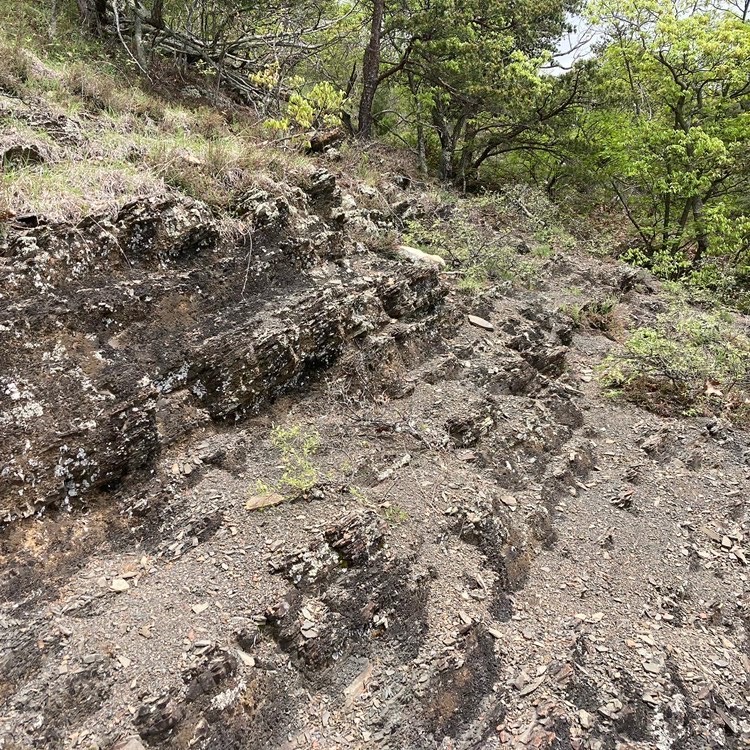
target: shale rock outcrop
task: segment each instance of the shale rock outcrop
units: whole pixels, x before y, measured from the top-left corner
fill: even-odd
[[[184,197],[147,197],[123,206],[115,216],[91,216],[74,225],[46,222],[42,216],[17,218],[0,247],[0,347],[4,354],[0,382],[0,519],[5,522],[35,513],[47,506],[73,506],[123,482],[148,476],[158,452],[202,423],[239,420],[329,367],[354,342],[370,336],[387,336],[436,314],[444,294],[436,269],[429,264],[402,262],[369,252],[355,253],[345,225],[359,216],[355,208],[341,217],[341,193],[332,174],[318,169],[305,184],[274,196],[260,189],[239,196],[234,211],[245,219],[245,232],[222,238],[219,223],[204,204]]]

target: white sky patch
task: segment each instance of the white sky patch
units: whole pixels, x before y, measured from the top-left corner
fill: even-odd
[[[558,41],[557,48],[550,63],[542,69],[542,73],[550,75],[561,75],[569,70],[579,61],[592,57],[594,53],[594,47],[602,38],[601,30],[580,16],[571,16],[568,21],[574,27],[573,31],[565,35]]]

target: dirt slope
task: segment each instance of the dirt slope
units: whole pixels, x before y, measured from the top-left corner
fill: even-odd
[[[308,173],[271,192],[256,189],[237,198],[234,215],[248,219],[253,231],[228,243],[205,205],[174,196],[149,197],[75,225],[47,223],[42,214],[16,218],[0,251],[0,503],[4,524],[0,537],[0,748],[439,748],[736,748],[750,746],[747,539],[748,444],[746,435],[714,421],[662,418],[604,396],[592,372],[615,343],[601,332],[577,332],[559,310],[575,287],[587,298],[614,294],[624,324],[648,321],[664,306],[655,282],[611,263],[568,251],[538,262],[538,288],[523,291],[504,285],[472,299],[456,292],[453,275],[360,240],[400,226],[399,213],[420,208],[420,193],[385,174],[378,199],[392,211],[363,208],[372,197],[344,195],[329,165],[312,164]]]

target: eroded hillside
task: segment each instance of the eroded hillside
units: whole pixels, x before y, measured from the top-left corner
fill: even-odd
[[[0,250],[0,593],[0,747],[7,748],[468,748],[738,748],[750,745],[747,542],[748,434],[717,416],[659,415],[607,394],[596,373],[608,354],[619,351],[630,329],[653,325],[673,304],[654,278],[569,243],[540,238],[541,220],[512,194],[484,231],[504,239],[502,268],[468,284],[463,261],[444,243],[467,222],[454,198],[444,200],[384,158],[364,180],[338,152],[284,161],[268,170],[218,182],[216,203],[193,197],[146,171],[101,206],[34,202],[29,180],[84,161],[105,130],[120,149],[128,133],[104,115],[65,115],[41,98],[30,105],[3,96],[5,163],[16,162],[18,180]],[[447,266],[398,250],[417,222],[436,215],[450,227],[439,248]],[[207,154],[180,156],[205,177]],[[147,149],[130,155],[129,165],[152,165]]]

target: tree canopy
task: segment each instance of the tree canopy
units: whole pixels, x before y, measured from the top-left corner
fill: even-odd
[[[386,140],[413,151],[423,172],[471,191],[496,184],[499,177],[537,183],[555,197],[575,195],[581,204],[608,201],[618,204],[633,230],[628,256],[667,277],[699,279],[710,286],[746,286],[750,270],[750,207],[748,203],[750,116],[750,27],[746,0],[721,4],[683,0],[592,0],[584,7],[576,0],[276,0],[261,5],[239,0],[75,0],[90,32],[116,36],[146,76],[155,56],[170,56],[180,64],[201,68],[215,83],[254,107],[278,137],[310,144],[323,130],[340,137]],[[592,51],[570,69],[550,73],[575,14],[584,14],[598,31]]]

